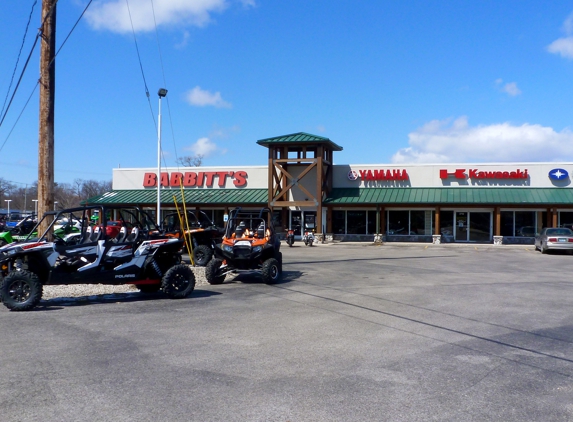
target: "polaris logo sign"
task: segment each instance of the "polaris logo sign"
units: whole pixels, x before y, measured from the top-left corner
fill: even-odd
[[[136,278],[136,275],[134,274],[127,274],[121,275],[115,275],[115,278],[118,279],[132,278]]]
[[[556,169],[554,169],[550,171],[548,175],[551,180],[557,181],[567,179],[569,176],[567,170],[560,168]]]

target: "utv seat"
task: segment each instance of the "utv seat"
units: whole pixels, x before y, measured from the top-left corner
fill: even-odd
[[[103,232],[99,226],[97,226],[94,228],[89,240],[90,243],[95,242],[96,242],[100,239]]]
[[[126,237],[125,242],[134,242],[138,239],[139,235],[139,230],[137,227],[133,227],[133,228],[130,234]]]
[[[121,243],[126,241],[127,235],[127,228],[124,226],[122,226],[119,233],[118,234],[113,240],[113,242],[117,243]]]
[[[90,226],[89,225],[86,229],[86,230],[82,236],[82,237],[78,243],[80,244],[87,243],[89,242],[92,234],[92,227]]]
[[[235,236],[236,238],[240,238],[243,237],[244,231],[244,227],[242,226],[237,226],[235,229]]]

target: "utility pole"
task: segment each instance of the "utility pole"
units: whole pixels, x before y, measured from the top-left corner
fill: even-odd
[[[38,217],[42,217],[45,212],[52,210],[54,202],[54,115],[55,93],[55,62],[56,16],[56,0],[42,0],[41,52],[40,61],[40,93],[38,168]],[[47,229],[49,222],[44,222],[39,229],[39,235]]]

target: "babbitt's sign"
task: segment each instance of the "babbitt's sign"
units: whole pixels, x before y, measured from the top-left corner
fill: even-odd
[[[405,169],[399,170],[400,169],[386,170],[383,169],[379,170],[358,170],[359,178],[363,181],[397,181],[408,180],[409,178],[407,171]],[[354,171],[350,171],[348,175],[349,180],[358,180],[358,174]]]
[[[452,177],[456,179],[467,179],[467,178],[476,180],[483,179],[528,179],[529,177],[527,168],[526,170],[517,169],[514,171],[481,171],[478,169],[469,169],[468,173],[466,173],[466,169],[457,169],[451,172],[445,169],[440,169],[440,178],[445,179]]]
[[[216,183],[221,188],[226,187],[227,180],[231,181],[235,187],[242,187],[246,185],[248,175],[246,171],[216,171],[214,172],[174,172],[170,173],[166,172],[161,172],[161,186],[167,186],[178,187],[182,184],[185,187],[211,187]],[[152,187],[157,186],[157,173],[144,173],[143,187]]]

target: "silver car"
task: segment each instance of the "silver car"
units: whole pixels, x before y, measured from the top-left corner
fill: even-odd
[[[535,238],[535,249],[541,251],[541,253],[545,253],[549,250],[568,250],[573,251],[573,231],[568,228],[544,228]]]

